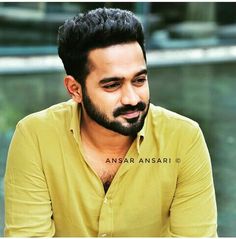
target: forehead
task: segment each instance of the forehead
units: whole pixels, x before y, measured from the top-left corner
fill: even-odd
[[[88,56],[88,59],[91,66],[91,73],[97,72],[96,74],[106,75],[110,75],[115,74],[115,75],[126,74],[131,74],[146,68],[146,64],[141,47],[136,41],[131,43],[119,44],[110,46],[108,47],[95,49],[91,51]]]

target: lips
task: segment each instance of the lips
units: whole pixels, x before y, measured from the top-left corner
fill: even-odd
[[[129,119],[138,117],[140,113],[140,111],[127,111],[126,113],[122,114],[123,117]]]

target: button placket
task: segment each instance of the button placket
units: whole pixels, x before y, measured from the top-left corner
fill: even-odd
[[[109,196],[108,195],[104,195],[106,196],[104,197],[100,213],[99,222],[99,227],[98,236],[103,237],[108,237],[112,235],[113,215],[112,210],[112,206],[110,202]]]

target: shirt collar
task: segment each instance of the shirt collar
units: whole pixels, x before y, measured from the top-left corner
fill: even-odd
[[[145,119],[144,124],[141,130],[138,132],[137,137],[136,147],[139,155],[140,152],[140,148],[143,141],[145,137],[147,129],[147,125],[148,117],[149,114],[148,113]]]
[[[81,113],[81,108],[79,104],[72,100],[71,99],[72,103],[72,115],[70,125],[70,131],[72,132],[75,139],[78,144],[80,141],[80,129]]]

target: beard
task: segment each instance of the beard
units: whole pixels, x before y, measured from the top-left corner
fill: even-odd
[[[122,125],[122,123],[117,120],[110,120],[105,113],[100,110],[92,101],[88,94],[87,95],[86,87],[83,87],[83,105],[86,112],[88,116],[98,124],[102,126],[107,129],[111,130],[117,133],[121,134],[125,136],[136,136],[137,134],[142,128],[149,109],[150,101],[150,99],[147,104],[143,102],[139,102],[138,104],[134,106],[130,105],[126,105],[118,108],[113,111],[113,114],[114,118],[115,118],[130,111],[135,111],[137,110],[141,112],[138,117],[131,118],[127,118],[126,120],[128,124],[127,126]]]

